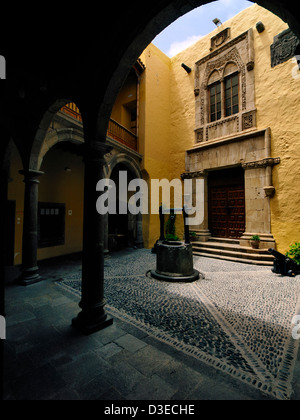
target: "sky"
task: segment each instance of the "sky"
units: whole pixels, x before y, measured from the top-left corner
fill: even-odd
[[[197,8],[178,19],[158,35],[152,42],[156,46],[168,56],[171,58],[175,55],[192,45],[202,37],[213,31],[216,27],[212,20],[217,18],[223,23],[237,14],[255,3],[245,0],[218,0]]]

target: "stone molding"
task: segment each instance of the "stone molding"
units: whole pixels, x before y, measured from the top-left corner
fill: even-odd
[[[245,169],[252,169],[261,168],[272,167],[280,163],[280,157],[276,157],[278,158],[266,158],[261,160],[250,162],[242,162],[241,164],[244,170]]]
[[[206,177],[208,175],[208,171],[206,170],[201,170],[203,171],[190,172],[186,172],[180,175],[182,180],[186,179],[190,179],[201,178]]]

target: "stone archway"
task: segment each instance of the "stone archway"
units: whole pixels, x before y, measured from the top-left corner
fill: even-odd
[[[45,113],[40,123],[33,142],[30,154],[29,163],[29,168],[32,170],[37,170],[41,167],[42,161],[45,155],[50,148],[57,143],[66,139],[73,142],[78,144],[84,142],[84,138],[83,133],[79,130],[74,129],[70,128],[55,130],[49,132],[50,125],[58,111],[65,105],[73,101],[69,99],[59,99],[52,104]]]
[[[47,133],[43,142],[38,156],[36,160],[37,170],[40,170],[43,160],[48,151],[57,144],[63,142],[67,141],[77,145],[82,145],[84,142],[83,132],[77,129],[71,128],[64,128],[56,130],[52,132]]]
[[[117,153],[112,158],[107,160],[104,170],[105,176],[108,180],[113,178],[119,170],[124,170],[128,172],[129,176],[133,179],[143,179],[142,174],[138,164],[135,159],[124,153]],[[124,232],[119,234],[127,236],[126,240],[129,246],[135,246],[141,249],[144,245],[143,234],[143,218],[142,214],[132,215],[129,210],[127,215],[124,219],[127,226]],[[104,224],[104,240],[106,253],[111,247],[109,238],[113,236],[112,228],[111,224],[113,220],[114,216],[106,215],[106,221]]]

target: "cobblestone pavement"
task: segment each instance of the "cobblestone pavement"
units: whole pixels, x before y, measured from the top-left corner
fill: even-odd
[[[292,339],[292,317],[299,312],[300,276],[293,278],[279,276],[272,273],[269,267],[260,267],[199,257],[195,259],[195,268],[204,274],[206,278],[192,283],[172,283],[157,281],[149,276],[149,270],[155,268],[156,257],[147,250],[133,250],[115,254],[105,261],[105,292],[108,312],[178,350],[197,359],[262,392],[278,399],[291,399],[293,372],[297,364],[298,340]],[[62,278],[58,285],[80,296],[81,279],[79,271]]]

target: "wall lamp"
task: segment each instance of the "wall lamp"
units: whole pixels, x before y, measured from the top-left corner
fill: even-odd
[[[216,18],[212,21],[217,27],[223,24],[222,23],[218,18],[217,18]]]
[[[188,74],[192,72],[192,69],[183,63],[181,65]]]

